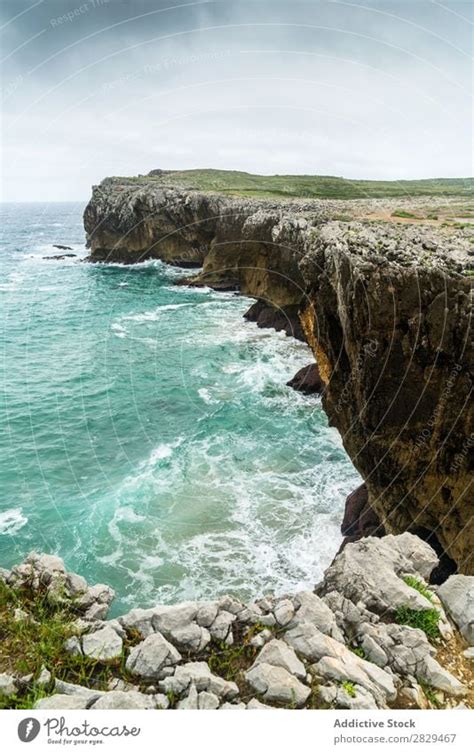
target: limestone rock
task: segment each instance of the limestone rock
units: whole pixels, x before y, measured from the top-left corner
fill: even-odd
[[[159,633],[154,633],[132,649],[127,659],[126,666],[127,670],[142,679],[152,680],[161,678],[163,669],[167,667],[171,667],[178,663],[181,659],[181,655],[174,646],[170,643]]]
[[[298,658],[294,650],[283,641],[278,639],[273,639],[264,646],[256,658],[253,667],[263,663],[278,667],[282,667],[290,673],[301,679],[305,679],[306,671],[304,664]]]
[[[201,710],[216,710],[219,706],[219,698],[213,693],[205,691],[199,693],[198,700],[198,708]]]
[[[166,678],[158,683],[161,690],[166,693],[171,691],[177,695],[181,695],[193,682],[198,692],[208,691],[226,700],[230,700],[238,696],[239,690],[235,683],[227,681],[220,677],[211,673],[211,670],[206,662],[189,662],[185,664],[177,666],[174,675]]]
[[[304,685],[295,677],[282,667],[274,666],[264,663],[259,663],[246,672],[245,676],[248,683],[256,693],[261,694],[264,700],[288,705],[289,706],[302,707],[307,700],[310,694],[310,688]]]
[[[432,687],[443,691],[451,695],[457,696],[466,694],[468,690],[461,682],[445,669],[431,656],[427,656],[424,661],[424,667],[420,672],[419,677]]]
[[[290,627],[306,623],[310,623],[319,629],[323,633],[340,641],[344,641],[343,635],[337,625],[336,619],[334,614],[324,601],[318,596],[311,592],[300,592],[295,596],[294,601],[296,609],[296,613],[290,624]]]
[[[96,709],[138,709],[143,710],[156,708],[156,700],[152,697],[136,691],[130,691],[124,692],[119,690],[115,691],[106,692],[93,703],[89,708]]]
[[[324,594],[336,590],[355,604],[361,602],[370,610],[380,614],[393,614],[400,605],[415,609],[425,609],[433,607],[431,602],[415,589],[408,586],[400,576],[407,573],[426,579],[439,560],[429,545],[410,533],[405,533],[398,536],[389,535],[379,539],[371,537],[347,545],[337,557],[325,573],[321,590]]]
[[[9,697],[15,694],[17,690],[15,678],[11,675],[7,673],[0,673],[0,697]]]
[[[102,661],[107,661],[116,659],[121,656],[123,646],[122,639],[109,625],[95,632],[85,634],[82,638],[82,650],[85,656]]]
[[[52,710],[56,709],[61,710],[87,709],[90,702],[87,697],[82,695],[78,696],[74,696],[59,694],[54,694],[54,695],[38,700],[34,705],[35,709],[48,710]]]
[[[458,575],[451,575],[446,582],[439,587],[437,593],[447,611],[470,646],[474,646],[474,576]]]
[[[289,599],[283,599],[277,603],[274,608],[274,614],[276,621],[278,625],[284,627],[290,623],[295,613],[295,608],[292,601]]]

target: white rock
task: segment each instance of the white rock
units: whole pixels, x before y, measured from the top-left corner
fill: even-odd
[[[97,709],[139,709],[143,710],[156,708],[156,703],[153,696],[148,696],[142,693],[135,691],[111,691],[105,693],[96,701],[92,704],[90,708]]]
[[[170,606],[158,606],[153,608],[153,613],[151,621],[152,625],[154,631],[160,632],[166,636],[173,632],[188,626],[190,622],[194,621],[197,614],[198,608],[198,604],[189,602]]]
[[[424,660],[425,665],[420,674],[420,679],[424,680],[432,687],[443,691],[451,695],[457,696],[466,694],[468,690],[461,682],[445,669],[431,656],[427,656]]]
[[[95,690],[79,685],[66,682],[55,678],[55,684],[54,686],[56,694],[72,696],[82,696],[90,702],[95,699],[104,694],[104,691]]]
[[[202,652],[211,641],[211,636],[208,629],[200,626],[193,622],[186,626],[172,631],[167,636],[177,645],[181,648],[196,652]]]
[[[82,638],[82,650],[85,656],[102,661],[106,661],[116,659],[121,656],[123,645],[122,638],[109,625],[99,630],[92,633],[85,634]]]
[[[77,636],[73,636],[69,638],[64,642],[64,649],[66,653],[72,656],[82,656],[82,651],[81,644]]]
[[[233,614],[225,610],[221,610],[212,624],[209,628],[209,632],[214,639],[218,641],[226,641],[231,633],[231,628],[232,624],[236,618]]]
[[[306,670],[304,665],[298,658],[294,650],[283,641],[277,639],[273,639],[264,646],[256,658],[253,666],[264,663],[285,668],[291,674],[301,679],[306,678]]]
[[[160,679],[163,668],[173,666],[181,660],[181,655],[174,646],[170,643],[159,633],[155,633],[150,635],[143,641],[131,650],[126,662],[126,667],[128,671],[143,679]]]
[[[87,581],[81,576],[74,573],[68,573],[66,577],[66,586],[68,591],[71,596],[77,596],[82,594],[86,592],[88,587]]]
[[[88,698],[83,695],[78,696],[74,696],[58,694],[54,694],[54,695],[41,699],[34,704],[34,709],[45,709],[52,710],[56,709],[60,710],[65,709],[71,710],[76,709],[86,709],[90,702]]]
[[[174,675],[166,678],[159,683],[159,687],[166,693],[171,691],[177,695],[181,695],[189,686],[193,682],[198,692],[207,691],[214,693],[220,698],[229,699],[235,698],[239,692],[237,685],[211,673],[209,666],[206,662],[189,662],[185,664],[177,666]]]
[[[50,683],[52,675],[50,671],[43,665],[37,678],[35,684],[40,687],[45,687]]]
[[[241,703],[231,703],[227,702],[223,704],[222,704],[220,708],[220,710],[245,710],[246,708],[245,704],[240,702]]]
[[[281,626],[285,626],[290,623],[295,613],[295,609],[293,603],[288,599],[283,599],[275,605],[274,610],[274,614],[277,624]]]
[[[215,694],[204,691],[199,693],[198,702],[198,708],[202,710],[216,710],[219,706],[219,698]]]
[[[5,673],[0,673],[0,697],[9,697],[15,694],[17,689],[15,679],[12,675]]]
[[[183,710],[198,710],[198,693],[194,683],[191,683],[188,692],[187,696],[178,703],[176,708]]]
[[[139,632],[144,639],[153,633],[152,618],[154,613],[154,609],[149,609],[135,608],[126,614],[118,618],[118,622],[127,630],[135,630]]]
[[[294,601],[296,609],[295,615],[289,626],[292,627],[305,623],[309,623],[315,626],[324,634],[332,637],[340,642],[344,642],[344,638],[340,630],[337,625],[335,615],[325,602],[319,597],[311,592],[301,592],[295,595]]]
[[[338,657],[324,656],[316,665],[316,670],[322,677],[341,682],[349,681],[366,689],[377,700],[379,707],[385,707],[387,702],[395,700],[397,693],[394,683],[393,676],[373,664],[362,659],[348,651]]]
[[[209,628],[216,618],[218,613],[218,605],[214,602],[209,602],[201,605],[198,609],[196,616],[196,620],[197,624],[203,627]]]
[[[297,707],[303,706],[311,692],[309,688],[303,684],[285,669],[267,664],[262,663],[254,666],[246,672],[245,676],[247,681],[254,691],[262,695],[264,700],[271,701]]]
[[[275,707],[270,706],[262,703],[257,699],[252,699],[247,705],[247,709],[250,710],[275,710]]]
[[[445,608],[470,646],[474,646],[474,576],[460,575],[451,575],[438,589],[437,593]]]
[[[473,660],[474,660],[474,647],[469,647],[469,648],[464,651],[463,650],[463,655],[467,658]]]

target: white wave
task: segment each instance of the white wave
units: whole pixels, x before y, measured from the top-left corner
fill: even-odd
[[[114,322],[111,326],[111,330],[113,331],[115,336],[119,338],[125,338],[127,335],[127,331],[120,323],[116,322]]]
[[[164,312],[176,310],[191,305],[187,303],[183,303],[179,304],[165,304],[151,311],[141,312],[124,316],[122,320],[140,322],[157,321]]]
[[[22,508],[12,508],[8,510],[0,513],[0,534],[15,534],[28,522],[28,518],[22,514]]]

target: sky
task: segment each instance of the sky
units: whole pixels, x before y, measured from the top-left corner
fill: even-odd
[[[470,0],[387,0],[348,2],[336,0],[198,0],[2,0],[0,13],[2,197],[4,201],[88,200],[92,186],[108,175],[142,175],[153,169],[223,168],[266,174],[319,174],[371,179],[398,179],[472,176],[472,40],[474,5]]]

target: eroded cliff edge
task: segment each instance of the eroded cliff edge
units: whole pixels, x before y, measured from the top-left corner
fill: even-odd
[[[387,532],[414,531],[445,551],[463,573],[474,573],[472,554],[474,532],[471,518],[474,429],[472,398],[473,375],[471,330],[473,227],[430,220],[429,214],[457,201],[439,199],[350,201],[251,200],[148,182],[110,178],[96,187],[83,217],[93,260],[133,262],[155,257],[184,266],[203,266],[191,282],[240,291],[258,299],[249,317],[301,337],[300,324],[316,358],[325,387],[322,401],[331,423],[338,428],[349,456],[367,484],[369,504]],[[415,208],[425,221],[403,223],[392,216],[395,207]]]

